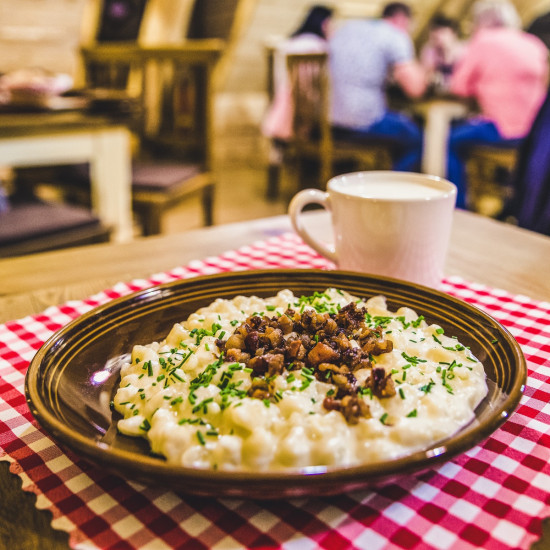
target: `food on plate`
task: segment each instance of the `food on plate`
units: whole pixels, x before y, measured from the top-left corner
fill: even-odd
[[[467,347],[411,309],[403,307],[390,312],[383,296],[361,299],[339,289],[330,288],[309,296],[296,296],[288,289],[268,298],[237,296],[231,300],[220,299],[190,315],[186,321],[175,324],[163,341],[134,346],[129,361],[122,366],[120,384],[114,399],[114,408],[124,417],[117,422],[120,433],[148,438],[153,453],[164,456],[169,463],[189,467],[236,471],[279,471],[317,467],[344,467],[390,460],[427,447],[451,435],[474,419],[475,409],[488,392],[484,368]]]

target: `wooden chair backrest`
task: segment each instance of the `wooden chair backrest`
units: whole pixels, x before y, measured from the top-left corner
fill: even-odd
[[[290,145],[296,149],[307,150],[314,153],[324,162],[329,163],[333,147],[331,129],[329,120],[330,88],[328,57],[327,53],[313,53],[309,54],[287,54],[287,64],[293,108],[292,126],[293,134]]]
[[[301,141],[305,140],[310,141],[313,137],[322,140],[331,135],[328,117],[329,103],[329,90],[328,57],[326,53],[316,53],[314,54],[290,54],[286,57],[293,104],[293,132],[296,140]]]
[[[287,65],[290,82],[293,107],[293,135],[289,144],[291,153],[295,156],[305,156],[318,159],[320,168],[320,184],[324,185],[332,177],[336,161],[350,161],[362,169],[390,169],[391,159],[388,144],[384,144],[375,139],[367,139],[355,140],[344,137],[334,137],[330,119],[330,109],[331,93],[329,60],[327,53],[312,53],[308,54],[287,54]]]
[[[212,83],[212,72],[223,49],[223,41],[212,39],[208,40],[188,40],[179,45],[155,46],[142,46],[134,42],[102,44],[80,49],[84,67],[96,69],[86,72],[87,77],[86,86],[93,88],[120,90],[120,71],[131,71],[125,87],[127,95],[139,103],[136,133],[142,143],[177,153],[178,158],[192,157],[209,168],[211,162],[213,102]],[[102,67],[101,80],[97,80],[97,67]]]

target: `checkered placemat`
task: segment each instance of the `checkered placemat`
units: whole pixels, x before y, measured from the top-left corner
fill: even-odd
[[[444,281],[444,290],[487,311],[510,330],[521,346],[528,361],[529,375],[527,386],[518,411],[484,443],[444,465],[416,477],[411,476],[380,489],[332,497],[266,502],[201,498],[180,495],[155,487],[146,487],[106,473],[74,455],[63,452],[34,422],[24,398],[24,376],[33,354],[52,333],[82,313],[109,300],[152,285],[181,278],[224,271],[284,267],[331,268],[329,264],[290,233],[151,277],[118,285],[86,300],[70,302],[37,315],[0,325],[0,444],[2,459],[11,461],[11,470],[22,477],[23,489],[38,494],[37,507],[52,510],[54,527],[69,532],[73,548],[259,548],[405,548],[463,549],[526,548],[541,535],[541,519],[550,515],[550,303],[536,301],[451,277]]]

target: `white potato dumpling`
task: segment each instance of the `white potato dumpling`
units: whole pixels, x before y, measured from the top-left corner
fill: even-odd
[[[368,378],[370,378],[371,374],[371,368],[362,368],[364,369],[359,369],[353,373],[358,382],[358,386],[363,386]],[[385,368],[386,372],[391,371],[391,366],[393,362],[387,356],[391,355],[389,354],[384,354],[376,358],[376,366],[380,366]],[[387,368],[386,365],[390,365],[390,368]]]
[[[172,348],[178,348],[181,342],[189,339],[189,331],[184,328],[180,323],[173,324],[173,326],[165,340],[166,344]]]
[[[119,421],[117,426],[119,431],[125,435],[133,436],[143,434],[143,430],[139,429],[145,419],[145,417],[141,414],[136,414],[120,420]]]
[[[242,449],[242,454],[245,464],[253,470],[267,470],[273,460],[277,447],[277,440],[271,432],[263,428],[259,428],[252,431],[250,435],[243,440]]]
[[[307,417],[304,428],[311,446],[311,459],[313,465],[347,465],[352,463],[355,452],[355,444],[353,430],[347,423],[342,415],[335,411],[331,411],[324,415],[311,415]]]
[[[369,298],[366,302],[366,306],[372,316],[382,316],[387,315],[388,311],[387,310],[386,298],[383,296],[376,296]]]
[[[194,318],[203,318],[205,314],[210,312],[223,313],[231,314],[239,311],[238,307],[231,301],[225,300],[221,298],[217,298],[208,306],[200,308],[194,313],[189,316],[189,319]]]
[[[138,375],[141,369],[141,365],[139,363],[139,366],[134,363],[129,362],[122,364],[120,371],[120,375],[121,379],[131,374],[138,373]]]
[[[190,331],[195,328],[198,329],[203,327],[204,320],[204,316],[200,310],[194,313],[193,313],[183,322],[181,324],[186,330]]]
[[[284,393],[284,397],[280,402],[278,406],[280,412],[283,417],[288,418],[295,413],[302,415],[308,414],[312,409],[312,404],[311,397],[299,391],[294,392],[288,391]]]
[[[150,421],[151,427],[147,434],[148,438],[151,443],[151,448],[153,452],[165,455],[168,461],[174,463],[180,462],[182,451],[192,444],[192,438],[196,430],[188,425],[178,425],[175,417],[169,410],[161,409],[156,412]]]
[[[409,341],[409,337],[404,333],[400,331],[393,328],[387,328],[392,332],[386,332],[385,336],[388,340],[392,341],[394,350],[391,353],[396,361],[400,361],[401,356],[401,352],[405,347]],[[386,358],[383,356],[388,356],[391,354],[383,354],[375,359],[378,361]]]
[[[121,404],[132,400],[134,396],[138,393],[138,388],[135,382],[139,381],[137,375],[132,374],[125,377],[121,380],[120,386],[114,398],[114,403],[117,410],[120,410],[120,407],[124,407]]]
[[[177,372],[180,377],[182,374],[185,381],[189,377],[193,378],[203,370],[204,366],[198,360],[195,353],[191,353],[185,360],[183,363],[180,355],[180,360],[174,359],[172,363],[178,365],[182,363]],[[186,377],[185,372],[187,375]]]
[[[386,462],[408,453],[412,451],[412,449],[399,444],[387,437],[379,437],[375,439],[358,440],[357,449],[357,458],[362,463]],[[391,428],[385,428],[389,431]],[[418,444],[418,448],[422,447]]]
[[[145,416],[149,418],[153,416],[157,410],[162,409],[167,409],[170,405],[170,401],[164,399],[164,393],[162,387],[157,385],[157,386],[150,387],[147,391],[147,399],[143,401],[145,402],[141,411]]]
[[[408,339],[403,347],[401,348],[400,353],[404,351],[407,356],[414,358],[418,358],[419,362],[417,368],[425,370],[428,365],[427,359],[428,358],[424,357],[426,347],[423,342],[412,341]],[[406,358],[402,357],[406,362],[407,364],[411,363]]]
[[[345,467],[354,463],[356,454],[355,449],[355,441],[351,438],[345,438],[338,435],[334,435],[311,443],[311,461],[312,465],[327,466],[334,466]]]
[[[359,419],[358,424],[354,428],[356,431],[356,437],[361,440],[376,440],[384,437],[387,433],[387,426],[385,426],[379,421],[380,415],[378,413],[373,413],[373,418]]]
[[[130,362],[133,364],[146,362],[147,361],[154,361],[158,359],[158,355],[151,347],[147,346],[139,345],[135,345],[132,350]]]
[[[395,428],[389,433],[391,440],[396,442],[403,446],[412,449],[418,448],[431,438],[431,429],[429,420],[426,416],[426,410],[421,406],[416,407],[416,417],[403,417],[396,420]]]
[[[252,383],[251,377],[248,373],[243,370],[237,370],[232,372],[231,382],[238,385],[239,390],[246,391],[251,387]],[[214,376],[213,382],[217,384],[221,381],[224,372],[220,369],[215,377]]]
[[[262,400],[248,398],[244,398],[237,406],[233,405],[225,409],[223,416],[225,427],[229,432],[232,427],[241,432],[245,437],[258,428],[269,428],[273,423],[277,408],[274,406],[267,407]]]
[[[336,434],[337,434],[343,438],[348,437],[350,428],[342,414],[336,411],[330,411],[325,414],[319,415],[308,415],[304,421],[304,426],[308,439],[313,441],[326,439]],[[292,418],[297,422],[299,417]]]
[[[210,312],[204,316],[204,320],[200,328],[210,331],[212,331],[215,324],[217,329],[215,333],[220,330],[219,326],[220,327],[222,323],[222,319],[221,315],[215,312]]]
[[[196,361],[203,366],[215,362],[217,358],[214,354],[214,352],[218,353],[218,348],[216,344],[216,337],[210,336],[205,336],[201,341],[199,346],[194,351],[193,355]]]
[[[430,378],[429,376],[425,374],[423,369],[415,366],[411,366],[411,367],[402,372],[406,372],[406,382],[412,385],[424,385],[428,383]],[[397,377],[403,376],[403,374],[398,374]]]
[[[289,431],[279,442],[277,446],[276,459],[283,467],[305,467],[311,464],[310,456],[311,454],[311,444],[302,425],[294,425]]]
[[[401,307],[394,313],[398,317],[404,317],[406,323],[409,323],[413,321],[417,321],[419,316],[418,315],[416,311],[408,307]]]
[[[442,346],[438,345],[437,346],[433,346],[426,350],[425,355],[427,359],[436,363],[451,363],[456,357],[456,352],[451,351],[444,349]]]
[[[216,443],[212,446],[211,459],[213,467],[219,467],[226,470],[234,470],[242,468],[243,442],[242,438],[232,435],[220,435]]]
[[[285,309],[286,310],[289,304],[292,304],[295,300],[295,296],[293,292],[288,289],[283,290],[278,292],[275,298],[272,303],[277,306]]]
[[[240,295],[233,298],[233,306],[235,310],[245,317],[247,317],[253,313],[257,312],[264,311],[265,307],[265,301],[257,296],[252,296],[248,297]]]
[[[444,389],[435,386],[430,392],[425,394],[420,398],[420,402],[426,411],[426,416],[430,418],[435,418],[449,416],[449,411],[453,404],[450,402],[449,395],[452,399],[453,396]]]
[[[155,380],[160,373],[161,369],[157,358],[156,353],[154,358],[141,362],[130,365],[128,367],[121,371],[121,381],[128,376],[135,376],[141,387],[148,385]]]
[[[454,392],[458,399],[463,402],[465,407],[469,409],[475,409],[487,394],[483,390],[483,388],[478,385],[469,384],[465,381],[456,378],[452,381],[454,384]]]
[[[212,418],[220,418],[220,407],[216,400],[221,390],[217,386],[211,385],[198,387],[194,390],[193,394],[195,398],[190,402],[189,396],[185,390],[179,394],[183,396],[182,402],[178,404],[178,412],[181,417],[187,417],[195,416],[194,410],[197,415],[208,420]]]
[[[470,379],[471,375],[471,372],[466,368],[462,366],[463,367],[455,367],[452,372],[453,372],[455,378],[454,379],[454,384],[456,384],[460,382],[463,383],[468,383]]]
[[[198,442],[197,435],[195,432],[194,437],[198,444],[193,444],[182,452],[181,457],[181,465],[191,468],[206,469],[210,468],[212,464],[211,459],[211,450],[209,444],[203,445]]]

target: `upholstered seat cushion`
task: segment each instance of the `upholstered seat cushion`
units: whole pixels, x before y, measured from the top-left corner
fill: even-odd
[[[132,166],[132,185],[136,190],[145,191],[168,191],[174,186],[195,176],[201,172],[201,168],[198,164],[175,162],[134,162]],[[59,173],[59,179],[67,183],[79,185],[89,185],[89,164],[76,164],[68,166],[61,167]]]
[[[31,239],[60,233],[77,228],[82,228],[99,224],[99,219],[86,209],[69,205],[38,201],[28,202],[12,202],[10,210],[0,214],[0,245],[18,243]]]
[[[160,191],[169,191],[172,187],[197,175],[201,172],[201,167],[197,164],[167,163],[134,163],[132,171],[132,184],[135,189],[143,190]]]

